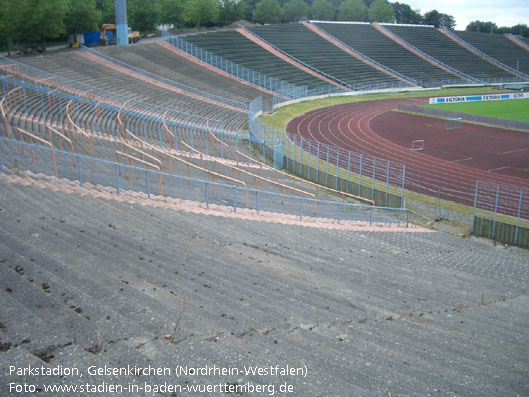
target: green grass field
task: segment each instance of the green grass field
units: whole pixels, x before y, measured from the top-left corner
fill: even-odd
[[[425,105],[425,107],[472,114],[487,116],[511,120],[522,121],[529,122],[529,99],[515,99],[513,100],[481,101],[479,102],[468,102],[444,104]]]

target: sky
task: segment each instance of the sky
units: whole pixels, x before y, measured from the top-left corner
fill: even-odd
[[[499,27],[504,26],[513,26],[519,24],[524,24],[529,25],[529,0],[423,0],[404,0],[399,2],[410,5],[412,9],[420,9],[422,15],[431,10],[435,9],[442,13],[452,15],[456,21],[456,30],[465,30],[466,26],[472,21],[479,20],[485,22],[492,21]]]

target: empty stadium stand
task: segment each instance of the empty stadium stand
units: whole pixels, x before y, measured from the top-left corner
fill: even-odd
[[[384,24],[384,27],[430,56],[462,72],[475,78],[489,82],[497,82],[508,81],[514,79],[513,75],[495,66],[483,59],[467,50],[463,47],[447,37],[435,28],[423,26],[408,26]]]
[[[497,34],[489,34],[477,32],[456,31],[455,34],[466,42],[475,47],[489,56],[505,64],[526,74],[529,74],[529,52],[514,43],[503,35]]]
[[[287,54],[313,67],[326,75],[330,76],[355,90],[372,89],[377,86],[404,86],[408,85],[370,66],[336,47],[301,24],[289,24],[287,25],[273,25],[249,28],[250,31],[283,51]]]
[[[404,75],[412,78],[420,82],[423,87],[441,86],[443,81],[450,80],[455,76],[435,66],[402,47],[398,45],[392,40],[382,34],[369,24],[341,23],[317,23],[315,24],[344,43],[384,65]]]
[[[396,213],[375,213],[371,206],[350,207],[353,197],[303,181],[258,161],[242,134],[250,113],[229,107],[221,98],[248,104],[256,95],[269,99],[263,91],[218,75],[153,43],[120,48],[106,48],[101,52],[123,62],[193,89],[182,93],[155,76],[141,77],[125,65],[110,64],[77,51],[21,58],[22,63],[0,56],[0,353],[0,395],[20,395],[10,389],[12,384],[36,384],[35,394],[58,396],[96,394],[95,386],[108,387],[100,395],[111,395],[110,386],[128,395],[334,395],[338,396],[411,395],[490,395],[517,396],[529,394],[527,348],[529,344],[529,254],[525,251],[417,227],[401,228],[381,223],[396,223]],[[236,32],[187,36],[218,51],[297,84],[325,87],[321,81],[268,54]],[[18,376],[12,369],[78,369],[84,376],[54,374]],[[387,83],[387,75],[372,69],[362,71],[357,84]],[[282,44],[320,65],[330,65],[287,40]],[[226,48],[218,37],[241,37],[252,45]],[[310,43],[314,34],[301,25],[285,26],[295,39],[304,30]],[[133,371],[107,377],[101,370],[130,367]],[[314,219],[312,201],[302,207],[302,200],[316,198],[320,219]],[[261,33],[270,27],[272,39],[279,41],[277,26],[255,29]],[[49,385],[74,387],[78,390],[46,390]],[[326,46],[321,52],[346,60]],[[179,366],[192,370],[179,376],[174,373]],[[171,369],[171,374],[155,375],[156,369]],[[347,214],[349,223],[334,217]]]
[[[80,56],[80,52],[67,52],[53,56],[39,56],[24,58],[23,61],[27,64],[52,73],[102,89],[136,100],[199,116],[215,119],[224,123],[227,131],[238,131],[247,120],[247,113],[237,112],[158,87],[102,65]]]
[[[247,103],[259,96],[263,96],[266,101],[269,98],[261,91],[241,84],[210,71],[192,62],[169,51],[156,43],[140,43],[137,45],[129,47],[108,46],[100,49],[102,53],[117,59],[138,68],[155,74],[165,78],[227,98]]]
[[[300,86],[306,86],[310,89],[324,89],[329,84],[301,70],[274,56],[264,49],[246,38],[237,32],[233,31],[222,31],[203,34],[191,35],[184,36],[185,40],[213,53],[223,57],[252,70],[258,71],[266,75]]]
[[[3,193],[0,221],[9,228],[0,228],[0,345],[2,387],[21,379],[8,371],[10,366],[78,367],[85,373],[87,367],[174,367],[178,364],[200,369],[207,365],[227,368],[253,366],[306,368],[306,376],[285,376],[275,380],[265,375],[241,373],[173,376],[135,375],[112,377],[113,381],[139,386],[164,383],[187,385],[227,383],[236,384],[292,384],[295,396],[325,393],[331,389],[337,395],[410,394],[427,394],[438,390],[468,395],[500,389],[503,395],[525,394],[527,361],[523,347],[528,344],[527,256],[440,233],[399,234],[388,232],[348,232],[262,223],[181,212],[132,201],[122,201],[48,188],[43,180],[26,183],[20,179],[6,179],[2,173],[0,189]],[[43,376],[30,379],[41,384],[86,385],[86,376]],[[110,382],[108,375],[90,376],[90,383]]]

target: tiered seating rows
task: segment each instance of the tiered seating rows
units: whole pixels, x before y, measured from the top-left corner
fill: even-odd
[[[443,80],[454,79],[453,75],[417,56],[381,33],[370,25],[360,24],[347,24],[317,23],[317,25],[333,36],[349,46],[382,64],[408,77],[415,79],[425,87],[441,85]]]
[[[204,34],[186,36],[185,40],[197,46],[257,72],[260,72],[270,77],[276,78],[299,86],[307,86],[311,89],[323,88],[329,86],[326,82],[313,76],[274,56],[258,45],[249,40],[237,32],[233,31],[223,31]]]
[[[491,57],[507,65],[524,73],[529,74],[529,52],[514,43],[503,35],[497,34],[489,34],[477,32],[458,31],[454,33],[465,41]]]
[[[456,69],[466,74],[480,79],[501,78],[511,78],[515,76],[497,67],[485,60],[467,50],[443,34],[433,27],[419,27],[388,25],[385,27],[400,37],[427,54]]]
[[[65,53],[52,56],[23,58],[24,62],[30,65],[58,75],[78,81],[137,100],[183,112],[213,119],[223,122],[227,131],[238,131],[247,121],[247,114],[230,110],[158,87],[146,82],[142,81],[88,60],[75,53]]]
[[[378,83],[401,84],[399,80],[387,74],[377,70],[343,51],[301,24],[290,24],[286,25],[273,25],[249,28],[252,32],[297,59],[347,84],[364,86]]]
[[[266,98],[269,96],[262,91],[226,78],[186,59],[168,51],[156,43],[144,43],[146,44],[126,47],[108,46],[99,50],[107,55],[138,68],[177,82],[182,83],[195,88],[227,98],[239,101],[247,104],[257,97],[262,96]]]

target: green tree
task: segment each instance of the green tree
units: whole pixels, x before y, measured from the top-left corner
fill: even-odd
[[[254,12],[254,18],[256,22],[264,24],[265,23],[279,23],[281,19],[281,8],[279,4],[278,0],[262,0],[257,3]]]
[[[20,3],[16,4],[10,0],[0,0],[0,36],[2,42],[5,46],[10,57],[13,48],[13,44],[21,38],[23,15],[22,11],[24,8]],[[20,2],[22,3],[26,0]]]
[[[176,27],[183,26],[184,22],[183,14],[184,10],[184,0],[161,0],[159,8],[161,9],[160,22],[164,24],[172,24]]]
[[[361,0],[346,0],[339,6],[339,20],[344,21],[367,21],[367,8]]]
[[[206,26],[213,26],[218,23],[220,15],[220,8],[218,2],[215,0],[189,0],[185,3],[184,10],[184,20],[186,25],[191,27]]]
[[[473,21],[468,24],[466,28],[466,31],[472,31],[481,32],[492,33],[497,32],[498,28],[496,24],[492,22],[482,22],[478,20],[477,21]]]
[[[99,28],[103,23],[107,23],[114,24],[115,22],[115,9],[114,0],[96,0],[96,10],[98,10],[100,14],[100,18],[98,24]]]
[[[219,21],[220,25],[225,26],[229,25],[244,18],[245,10],[245,5],[242,1],[232,0],[222,0],[220,6],[220,14]]]
[[[244,19],[248,21],[254,22],[254,13],[258,0],[240,0],[243,4],[244,8]]]
[[[375,0],[372,4],[369,10],[369,18],[371,22],[386,22],[390,23],[394,22],[395,18],[395,14],[393,6],[386,1],[388,0]]]
[[[134,0],[127,3],[127,14],[128,24],[133,30],[137,30],[144,34],[154,31],[157,25],[160,21],[160,11],[157,3],[155,3],[149,0]]]
[[[423,20],[423,24],[432,25],[437,28],[453,29],[455,22],[454,18],[450,15],[441,13],[436,10],[431,10],[424,15]]]
[[[312,5],[311,10],[312,18],[314,19],[328,21],[334,20],[334,18],[336,11],[333,5],[329,1],[325,0],[315,0]]]
[[[450,30],[454,28],[456,24],[454,17],[450,15],[446,14],[441,14],[441,18],[440,25],[441,28],[449,29]]]
[[[520,24],[513,26],[511,29],[511,33],[515,35],[521,35],[519,36],[529,37],[529,27],[525,24]]]
[[[393,6],[395,14],[395,19],[396,23],[403,24],[420,24],[422,21],[422,16],[418,10],[416,11],[412,10],[410,6],[407,4],[396,2],[392,4]]]
[[[302,0],[291,0],[283,6],[283,22],[297,22],[304,19],[308,16],[309,12],[309,8],[307,4]]]
[[[87,31],[93,31],[98,29],[98,24],[102,13],[96,9],[96,0],[70,0],[69,8],[64,19],[66,30],[69,35],[75,35],[75,33],[81,33]]]
[[[21,5],[26,7],[23,11],[23,19],[25,28],[23,32],[23,39],[30,43],[39,43],[42,51],[46,50],[46,40],[60,37],[66,33],[66,29],[64,23],[65,16],[68,10],[68,0],[28,0],[21,2]]]

